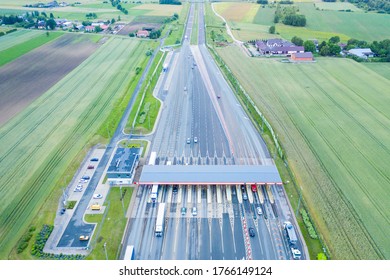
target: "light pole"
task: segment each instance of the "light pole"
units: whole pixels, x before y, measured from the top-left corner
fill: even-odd
[[[103,245],[105,253],[106,259],[107,261],[108,259],[108,258],[106,246],[106,241]]]

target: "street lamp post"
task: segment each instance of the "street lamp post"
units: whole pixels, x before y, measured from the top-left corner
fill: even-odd
[[[108,258],[106,246],[106,241],[103,246],[104,248],[106,259],[107,261],[108,259]]]

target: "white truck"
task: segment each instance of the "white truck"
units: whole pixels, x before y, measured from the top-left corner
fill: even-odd
[[[152,191],[151,192],[150,197],[153,203],[156,202],[158,195],[158,184],[154,184],[152,187]]]
[[[165,207],[165,203],[160,203],[159,205],[156,222],[155,229],[155,235],[156,237],[160,237],[163,235],[164,223]]]
[[[297,236],[294,227],[291,223],[292,222],[287,221],[285,222],[284,223],[284,228],[286,232],[288,240],[291,245],[295,245],[297,242]]]

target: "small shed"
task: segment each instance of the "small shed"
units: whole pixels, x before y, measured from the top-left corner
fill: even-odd
[[[301,53],[295,53],[291,54],[291,59],[289,59],[293,62],[307,62],[314,61],[313,55],[312,52],[305,52]]]

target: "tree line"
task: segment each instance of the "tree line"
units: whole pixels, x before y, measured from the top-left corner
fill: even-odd
[[[376,11],[379,13],[386,13],[390,14],[390,0],[346,0],[349,2],[353,4],[359,8],[363,9],[367,11]]]
[[[178,5],[182,5],[182,3],[180,1],[176,0],[159,0],[159,4],[163,4]]]
[[[278,4],[276,8],[274,19],[274,23],[278,23],[281,22],[286,25],[297,26],[305,26],[306,24],[306,18],[303,14],[298,14],[299,10],[299,8],[295,6],[291,6],[283,7],[283,9],[279,3]]]
[[[50,13],[49,17],[45,12],[34,11],[30,12],[26,12],[22,15],[13,14],[6,16],[7,15],[0,16],[0,18],[1,24],[8,25],[14,25],[15,27],[26,28],[30,28],[34,27],[37,28],[40,21],[45,21],[45,24],[46,28],[54,29],[56,26],[56,22],[55,22],[53,13]]]

